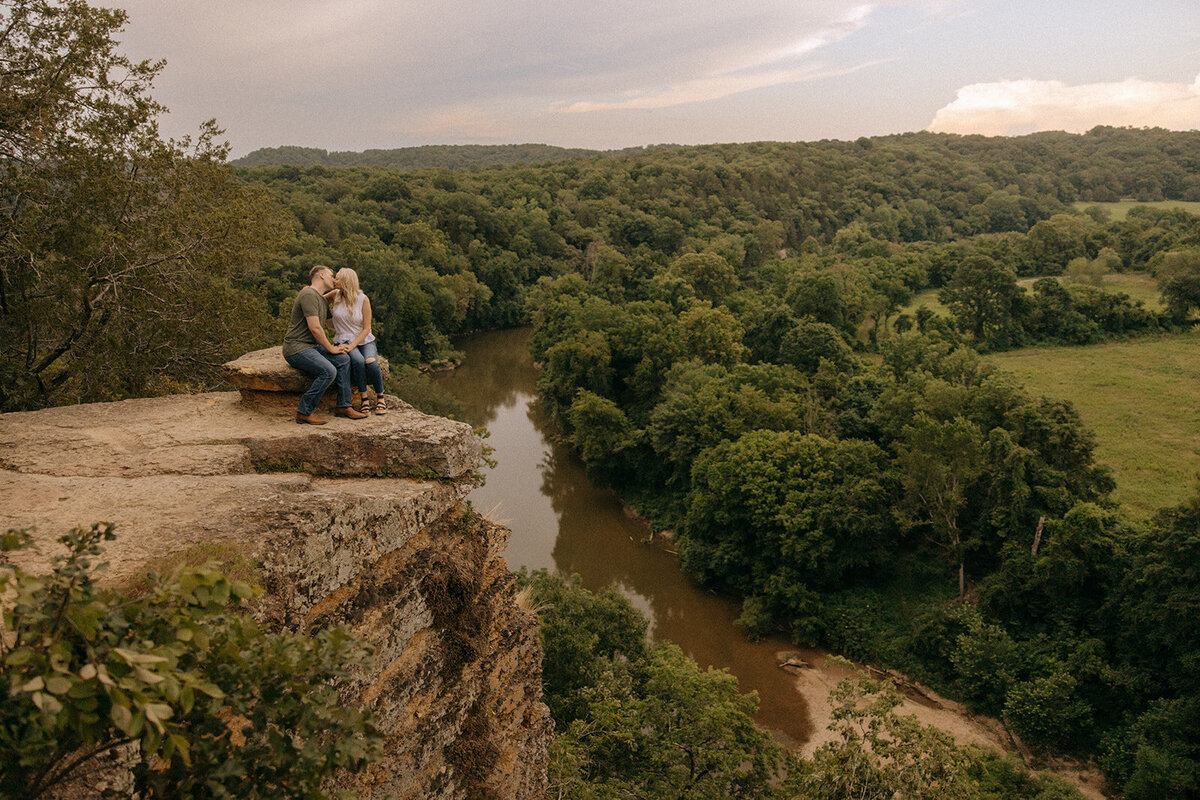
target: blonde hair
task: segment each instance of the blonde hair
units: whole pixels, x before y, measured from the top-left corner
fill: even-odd
[[[337,272],[335,277],[339,282],[338,292],[334,300],[345,303],[349,308],[354,306],[360,293],[359,283],[357,274],[352,268],[342,268]]]

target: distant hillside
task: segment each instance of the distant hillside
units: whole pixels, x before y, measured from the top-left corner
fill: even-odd
[[[671,145],[659,145],[652,148],[638,147],[606,151],[565,148],[543,144],[509,144],[505,145],[433,145],[388,149],[374,149],[361,152],[345,151],[330,152],[323,149],[292,146],[259,149],[231,162],[236,166],[279,166],[380,167],[396,169],[444,168],[455,169],[485,166],[557,162],[575,158],[604,157],[637,154],[648,150],[675,147]]]

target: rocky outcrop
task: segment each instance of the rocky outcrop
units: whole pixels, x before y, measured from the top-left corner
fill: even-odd
[[[283,357],[281,345],[250,352],[222,366],[222,374],[228,382],[238,389],[244,404],[251,408],[267,412],[278,409],[294,409],[297,404],[298,396],[307,390],[312,382],[312,377],[290,366]],[[324,394],[317,407],[322,410],[331,410],[335,404],[337,387],[331,386]],[[390,369],[386,357],[379,356],[378,361],[383,377],[387,379]]]
[[[477,516],[461,501],[474,485],[481,444],[468,425],[422,414],[393,398],[393,412],[354,421],[338,417],[319,427],[297,425],[288,411],[265,414],[245,404],[237,391],[60,408],[0,415],[0,529],[33,528],[40,553],[22,552],[22,567],[43,568],[58,536],[72,527],[102,521],[115,523],[118,537],[107,549],[109,583],[130,582],[148,568],[235,557],[256,565],[258,581],[268,590],[254,612],[273,625],[308,631],[343,623],[375,645],[375,667],[345,693],[375,712],[388,738],[385,758],[357,780],[361,797],[520,798],[544,796],[550,721],[540,697],[540,655],[534,615],[518,606],[503,557],[508,531]]]

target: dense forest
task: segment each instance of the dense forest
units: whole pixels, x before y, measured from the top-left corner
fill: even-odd
[[[743,599],[741,626],[749,637],[776,631],[905,672],[1002,719],[1032,750],[1096,757],[1113,789],[1131,798],[1200,797],[1200,496],[1142,522],[1112,502],[1112,477],[1094,458],[1095,440],[1068,404],[1034,396],[986,363],[979,353],[1041,343],[1078,344],[1192,327],[1200,300],[1200,218],[1179,210],[1138,207],[1118,222],[1090,204],[1117,200],[1200,200],[1200,133],[1110,128],[1003,138],[916,133],[840,142],[730,144],[563,156],[528,146],[473,152],[434,147],[431,169],[282,164],[231,168],[214,126],[183,143],[159,138],[148,90],[160,65],[123,60],[110,36],[121,15],[50,0],[22,3],[0,52],[0,164],[3,180],[0,251],[0,408],[5,411],[215,387],[223,360],[277,341],[292,298],[312,264],[355,267],[376,309],[379,347],[399,368],[453,355],[454,334],[531,323],[543,401],[596,479],[609,483],[679,542],[682,566],[701,583]],[[683,796],[891,796],[905,776],[874,760],[868,789],[837,766],[866,763],[862,748],[789,768],[743,720],[748,708],[723,678],[701,675],[668,648],[649,648],[636,618],[609,607],[614,624],[599,634],[568,618],[557,662],[552,628],[546,628],[548,699],[560,723],[555,780],[580,798],[671,790]],[[718,697],[739,761],[696,773],[640,775],[629,746],[678,712],[659,703],[665,685]],[[958,782],[1011,769],[960,755],[888,716],[886,687],[876,687],[870,753],[909,736],[956,765],[942,784],[913,787],[914,797],[971,796]],[[1105,289],[1104,275],[1148,272],[1162,289],[1161,311]],[[562,609],[595,601],[535,575],[530,590]],[[278,148],[260,159],[388,157]],[[916,293],[936,291],[948,314],[908,306]],[[66,14],[75,26],[19,26],[40,13]],[[985,796],[1059,796],[1014,784]],[[553,675],[589,675],[588,685],[555,686]],[[846,697],[847,720],[857,720],[864,698]],[[120,83],[98,78],[114,68],[132,77]],[[522,162],[480,166],[489,157]]]

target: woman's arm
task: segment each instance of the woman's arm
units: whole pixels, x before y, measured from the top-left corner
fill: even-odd
[[[351,348],[356,347],[363,342],[371,332],[372,313],[369,298],[364,295],[362,310],[363,323],[362,324],[362,329],[358,335],[351,343]]]

